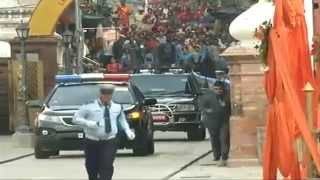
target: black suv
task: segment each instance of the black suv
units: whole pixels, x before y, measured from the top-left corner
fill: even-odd
[[[201,94],[198,83],[192,73],[163,73],[159,74],[151,73],[140,73],[131,75],[130,81],[140,89],[145,97],[152,98],[156,98],[158,103],[155,105],[151,106],[154,125],[154,130],[167,131],[186,131],[189,140],[205,140],[206,130],[201,122],[201,115],[198,106],[198,98]]]
[[[75,82],[71,80],[57,84],[47,98],[44,103],[42,112],[36,117],[36,128],[35,132],[36,136],[35,147],[35,158],[47,158],[51,155],[58,155],[60,150],[82,150],[85,136],[81,127],[72,123],[73,116],[80,106],[97,98],[100,84],[112,84],[116,86],[113,96],[113,101],[122,105],[131,129],[136,133],[136,138],[132,141],[128,140],[124,133],[120,129],[118,134],[119,138],[119,149],[127,148],[129,149],[133,149],[133,153],[140,156],[154,153],[153,129],[152,116],[148,106],[156,104],[156,99],[145,99],[139,89],[130,84],[121,82],[91,80],[87,81],[82,79]]]

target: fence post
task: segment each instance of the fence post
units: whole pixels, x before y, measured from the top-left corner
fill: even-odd
[[[305,100],[306,112],[305,111],[306,115],[307,122],[310,132],[314,133],[313,128],[313,97],[314,89],[310,83],[308,81],[303,89],[305,93],[306,102]],[[312,178],[313,176],[313,165],[311,156],[308,149],[307,148],[305,144],[304,149],[304,151],[306,158],[308,178]]]

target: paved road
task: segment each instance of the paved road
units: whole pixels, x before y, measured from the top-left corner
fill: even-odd
[[[262,168],[259,163],[257,159],[229,159],[227,167],[219,167],[213,162],[211,154],[197,161],[193,164],[182,171],[173,176],[170,180],[187,180],[185,179],[192,180],[258,180],[262,179]],[[278,179],[282,179],[280,175]]]
[[[158,132],[155,136],[157,140],[156,143],[156,152],[154,155],[146,157],[135,157],[131,156],[131,151],[123,150],[119,151],[115,164],[115,168],[114,180],[141,180],[145,179],[152,180],[160,180],[175,172],[198,157],[209,151],[209,141],[195,142],[187,142],[185,133],[164,133]],[[83,153],[79,151],[77,152],[61,152],[62,156],[52,158],[47,160],[40,160],[36,159],[32,156],[21,159],[0,165],[0,180],[16,180],[20,179],[29,180],[75,180],[79,180],[86,179],[86,173],[83,165],[84,163]]]
[[[6,135],[7,136],[1,135],[0,138],[0,165],[9,161],[10,161],[21,158],[25,156],[27,156],[33,153],[33,149],[29,148],[27,148],[15,147],[12,141],[12,136]],[[14,147],[14,151],[13,149]]]

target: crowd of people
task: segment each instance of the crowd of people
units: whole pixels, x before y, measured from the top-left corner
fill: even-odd
[[[105,67],[107,72],[112,73],[132,72],[133,73],[142,68],[172,67],[173,66],[183,68],[187,71],[197,71],[204,75],[214,77],[213,73],[217,66],[223,66],[219,69],[226,67],[223,59],[219,56],[220,52],[225,46],[218,37],[221,37],[222,30],[220,21],[212,16],[213,9],[206,2],[187,0],[163,0],[158,2],[152,1],[147,7],[139,6],[134,10],[127,4],[125,0],[121,0],[119,5],[115,9],[117,33],[121,36],[114,41],[96,38],[93,40],[87,40],[87,44],[90,50],[89,58],[96,59]]]
[[[138,7],[136,13],[126,4],[125,0],[121,0],[120,5],[115,9],[116,23],[115,39],[101,35],[102,25],[97,29],[96,36],[91,39],[85,39],[89,50],[88,56],[92,59],[96,59],[107,73],[132,73],[147,68],[158,69],[174,67],[182,68],[188,72],[195,71],[200,73],[193,73],[195,78],[209,87],[199,98],[199,109],[203,125],[208,129],[213,153],[213,160],[218,166],[225,167],[229,158],[230,140],[230,119],[231,113],[230,82],[218,75],[217,70],[222,71],[224,75],[228,73],[228,68],[224,59],[219,56],[222,44],[218,39],[220,31],[217,21],[211,14],[208,5],[200,1],[190,0],[160,0],[157,4],[144,7]],[[111,180],[114,172],[113,164],[115,159],[117,146],[116,142],[117,130],[116,121],[119,121],[129,140],[135,140],[135,133],[131,131],[124,117],[123,109],[118,104],[111,102],[114,86],[100,86],[100,97],[92,103],[81,107],[73,119],[74,123],[82,126],[87,133],[85,150],[86,166],[89,179],[102,179]],[[96,116],[95,122],[86,120],[84,113],[97,113],[90,108],[97,105],[105,116]],[[121,116],[109,116],[109,109]],[[99,135],[89,129],[95,128],[103,133]],[[100,122],[105,125],[100,126]]]

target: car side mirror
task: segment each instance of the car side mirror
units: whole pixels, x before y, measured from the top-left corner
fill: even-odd
[[[29,100],[27,103],[28,107],[38,108],[42,108],[44,106],[44,102],[41,100]]]
[[[157,104],[157,100],[152,98],[147,98],[149,99],[144,99],[143,104],[146,106],[151,106]]]

